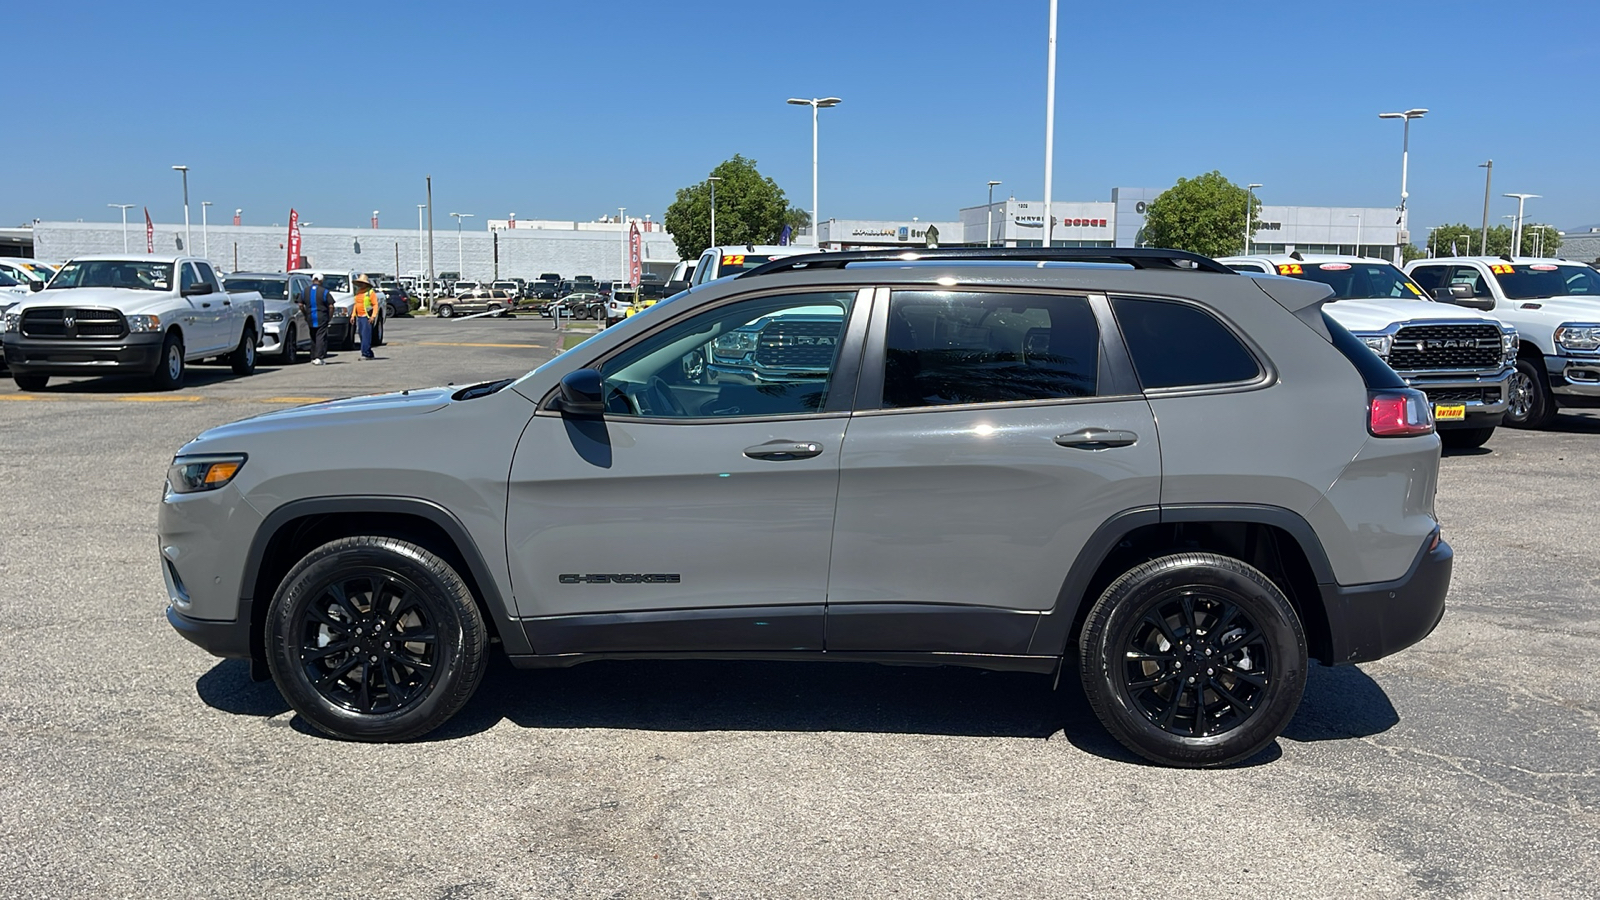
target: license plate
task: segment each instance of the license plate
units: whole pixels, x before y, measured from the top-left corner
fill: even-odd
[[[1435,421],[1460,421],[1465,418],[1466,408],[1464,404],[1455,404],[1451,405],[1439,404],[1434,407]]]

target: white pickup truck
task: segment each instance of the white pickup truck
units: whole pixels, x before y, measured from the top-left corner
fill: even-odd
[[[1334,292],[1322,311],[1356,335],[1379,355],[1412,387],[1425,393],[1432,404],[1439,435],[1446,448],[1464,449],[1482,446],[1507,416],[1509,388],[1518,349],[1516,331],[1482,312],[1434,300],[1396,267],[1385,260],[1360,257],[1304,254],[1288,256],[1246,256],[1218,260],[1239,272],[1272,274],[1327,284]]]
[[[253,373],[264,314],[262,297],[256,292],[228,293],[208,261],[190,257],[101,255],[75,258],[64,265],[42,290],[5,312],[0,322],[0,341],[14,381],[22,390],[41,390],[51,375],[90,375],[136,373],[149,376],[157,389],[168,390],[182,386],[188,363],[211,357],[224,357],[241,376]]]
[[[1549,425],[1561,407],[1600,408],[1600,273],[1587,264],[1563,259],[1486,257],[1456,257],[1413,260],[1406,271],[1424,288],[1443,300],[1485,311],[1518,331],[1520,350],[1510,385],[1510,401],[1504,424],[1534,429]]]

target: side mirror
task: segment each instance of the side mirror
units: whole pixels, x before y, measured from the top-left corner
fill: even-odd
[[[568,373],[560,381],[560,409],[564,413],[582,416],[599,416],[605,412],[602,378],[598,371],[591,369],[580,369]]]
[[[184,288],[181,291],[182,296],[188,296],[205,295],[213,293],[213,285],[208,281],[201,281]]]
[[[1491,310],[1495,307],[1493,297],[1476,297],[1471,284],[1461,283],[1453,283],[1447,287],[1435,289],[1434,294],[1439,301],[1485,311]]]
[[[40,292],[45,288],[46,283],[42,281],[29,281],[29,288],[31,292]]]

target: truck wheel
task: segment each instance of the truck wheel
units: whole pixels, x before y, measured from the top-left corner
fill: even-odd
[[[266,656],[274,682],[291,706],[314,726],[335,737],[364,741],[403,741],[428,733],[453,716],[475,692],[486,666],[487,633],[472,594],[452,567],[427,549],[393,537],[361,536],[338,539],[309,552],[285,577],[267,611]]]
[[[168,333],[162,347],[159,364],[152,376],[153,386],[158,390],[175,390],[183,385],[186,370],[185,365],[183,341],[176,331]]]
[[[1495,431],[1495,427],[1484,427],[1480,428],[1459,428],[1440,431],[1439,436],[1444,447],[1451,449],[1475,449],[1483,446]]]
[[[374,332],[372,340],[372,346],[383,346],[385,342],[383,337],[384,333],[384,320],[380,316],[380,320],[374,328]]]
[[[19,389],[26,391],[35,391],[42,390],[48,385],[49,375],[13,373],[13,379]]]
[[[1090,705],[1107,730],[1130,750],[1159,763],[1183,767],[1215,767],[1246,760],[1270,744],[1288,723],[1300,701],[1306,679],[1307,647],[1300,621],[1282,591],[1260,571],[1236,559],[1209,553],[1184,553],[1155,559],[1126,572],[1109,586],[1091,609],[1079,640],[1081,680]]]
[[[1544,428],[1556,417],[1557,405],[1549,386],[1547,374],[1539,363],[1525,359],[1518,359],[1508,382],[1509,406],[1502,422],[1511,427],[1531,429]]]
[[[256,366],[256,353],[257,347],[254,329],[247,325],[242,334],[238,347],[229,355],[228,359],[234,373],[241,376],[247,376],[254,373]]]
[[[454,314],[454,310],[451,304],[445,303],[438,306],[436,310],[438,317],[447,319],[452,318]]]
[[[283,335],[283,342],[280,356],[282,365],[293,365],[298,362],[297,331],[295,326],[290,324]]]

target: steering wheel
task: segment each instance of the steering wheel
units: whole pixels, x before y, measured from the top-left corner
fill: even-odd
[[[687,411],[668,385],[661,377],[652,375],[645,392],[636,399],[642,407],[647,403],[649,408],[640,410],[647,415],[670,415],[676,417],[688,417]]]

